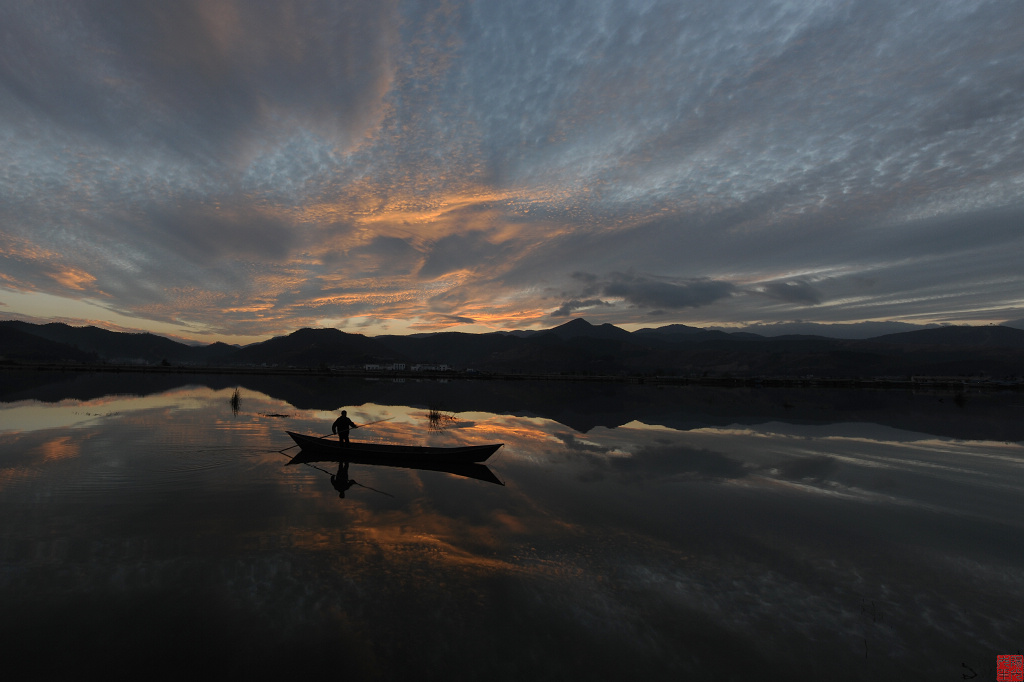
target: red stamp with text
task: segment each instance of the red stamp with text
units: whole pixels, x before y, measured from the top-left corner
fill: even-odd
[[[996,678],[997,682],[1024,682],[1024,655],[997,655],[996,670]]]

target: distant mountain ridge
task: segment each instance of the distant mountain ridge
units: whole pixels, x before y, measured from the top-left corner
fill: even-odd
[[[454,368],[506,373],[540,373],[774,376],[869,377],[911,375],[987,375],[995,377],[1024,376],[1024,330],[1004,326],[944,327],[888,334],[868,339],[839,339],[813,335],[763,336],[743,331],[730,332],[677,325],[628,331],[609,324],[594,325],[579,317],[551,329],[526,332],[497,332],[474,334],[458,332],[370,337],[334,329],[304,329],[243,347],[217,343],[195,347],[152,334],[114,332],[93,327],[74,327],[60,323],[39,325],[18,321],[0,321],[0,361],[6,364],[57,363],[166,364],[215,367],[361,367],[366,364],[445,364]]]
[[[794,322],[749,325],[739,328],[711,327],[724,331],[740,331],[768,337],[799,335],[810,335],[846,339],[868,339],[890,334],[937,328],[941,328],[938,324],[921,325],[899,322],[884,322],[871,321],[854,323],[828,323]],[[1014,326],[1012,323],[1005,326]]]

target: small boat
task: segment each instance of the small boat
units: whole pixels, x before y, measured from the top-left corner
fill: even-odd
[[[387,461],[392,462],[447,464],[483,462],[503,445],[502,443],[470,446],[442,447],[393,445],[357,442],[353,442],[343,446],[333,437],[317,437],[285,431],[307,455],[323,456],[331,461],[347,461],[352,463],[377,464]]]
[[[408,458],[402,459],[395,459],[385,456],[376,457],[371,461],[359,461],[354,463],[370,466],[379,466],[446,473],[458,476],[482,481],[504,486],[505,484],[484,464],[472,462],[460,462],[450,463],[426,461],[412,461]],[[285,466],[302,464],[311,465],[315,463],[330,462],[342,463],[348,461],[345,455],[341,453],[341,448],[335,448],[333,453],[299,451]]]

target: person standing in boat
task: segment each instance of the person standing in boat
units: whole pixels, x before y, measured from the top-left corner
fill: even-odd
[[[349,444],[349,433],[350,429],[359,428],[347,415],[347,411],[342,409],[340,416],[332,425],[332,434],[337,433],[339,437],[339,441],[342,446]]]

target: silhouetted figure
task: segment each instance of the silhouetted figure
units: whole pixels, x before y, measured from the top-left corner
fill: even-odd
[[[344,498],[347,490],[353,486],[356,482],[348,477],[349,462],[339,463],[338,473],[330,477],[332,485],[339,493],[339,498]]]
[[[332,424],[332,434],[337,433],[339,437],[339,441],[342,446],[349,444],[349,433],[350,429],[357,428],[357,425],[348,418],[346,410],[342,410],[340,417]]]

